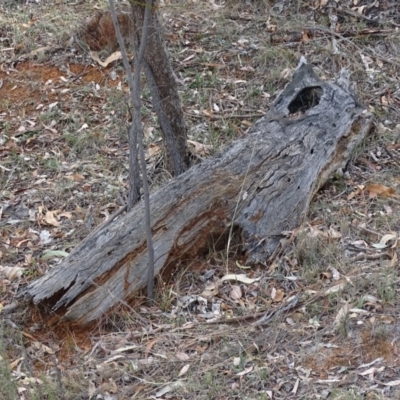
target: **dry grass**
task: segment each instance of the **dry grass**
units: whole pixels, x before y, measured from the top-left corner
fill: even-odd
[[[278,91],[288,82],[301,54],[305,54],[320,76],[330,80],[344,67],[350,68],[361,101],[377,116],[375,130],[353,157],[344,173],[338,172],[316,196],[304,225],[294,232],[294,242],[273,266],[248,268],[235,248],[227,255],[225,242],[216,240],[197,259],[186,260],[157,279],[157,307],[147,308],[140,295],[100,322],[92,331],[73,331],[57,324],[57,316],[22,304],[12,308],[19,287],[57,264],[62,256],[54,251],[70,251],[93,227],[123,204],[127,189],[127,141],[128,95],[120,61],[102,69],[69,38],[96,9],[106,7],[106,1],[47,1],[37,4],[6,0],[0,4],[0,148],[1,156],[0,181],[0,266],[22,268],[24,276],[14,279],[0,271],[0,311],[3,315],[0,330],[0,397],[6,399],[84,399],[93,398],[116,399],[151,398],[224,399],[398,399],[398,294],[399,290],[397,237],[380,250],[373,246],[388,234],[399,235],[398,168],[400,47],[394,23],[400,24],[399,6],[372,6],[359,16],[352,16],[346,0],[337,14],[340,25],[335,34],[330,33],[329,8],[317,6],[320,2],[262,1],[244,2],[166,1],[161,10],[165,24],[167,41],[177,76],[185,83],[180,88],[191,139],[214,147],[214,152],[234,139],[241,137],[270,106]],[[160,138],[148,93],[144,92],[147,149],[158,147]],[[162,153],[149,154],[148,164],[154,190],[169,178],[162,168]],[[297,307],[283,313],[276,312],[266,325],[257,327],[253,316],[279,310],[289,298],[299,292],[303,295]],[[260,279],[251,283],[220,283],[228,268],[229,272]],[[384,18],[379,25],[368,22],[363,16]],[[46,230],[52,240],[46,241]]]

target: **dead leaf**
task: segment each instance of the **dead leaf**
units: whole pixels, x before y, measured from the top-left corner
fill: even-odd
[[[57,222],[56,213],[53,211],[47,211],[45,215],[44,219],[48,225],[51,225],[57,227],[60,225],[58,221]]]
[[[79,182],[85,180],[84,176],[81,175],[76,173],[76,174],[66,176],[67,179]]]
[[[64,213],[61,213],[57,216],[61,217],[64,217],[70,220],[72,219],[72,213],[70,212],[62,212]]]
[[[383,383],[384,385],[389,387],[398,386],[400,385],[400,380],[393,380],[395,381],[386,382],[388,383]]]
[[[362,15],[363,13],[364,15],[364,10],[365,10],[367,6],[365,5],[361,5],[363,6],[352,7],[351,9]],[[355,4],[359,4],[357,3],[359,2],[355,3]]]
[[[339,311],[336,316],[333,324],[336,329],[344,322],[347,317],[348,314],[351,307],[349,303],[346,303]]]
[[[351,193],[348,195],[347,200],[351,200],[352,199],[356,196],[358,195],[364,190],[365,186],[363,185],[358,185],[356,189],[357,190],[355,190]]]
[[[102,391],[104,392],[113,393],[117,393],[118,391],[118,387],[115,382],[112,378],[109,378],[108,382],[105,382],[100,385]]]
[[[250,121],[246,120],[242,120],[241,123],[242,124],[248,127],[252,127],[253,125],[254,124]]]
[[[110,63],[114,61],[122,58],[121,53],[120,51],[115,52],[108,57],[105,61],[101,61],[97,52],[91,51],[90,54],[91,58],[104,68],[108,66]]]
[[[9,367],[12,371],[18,364],[19,366],[20,362],[25,358],[21,357],[19,358],[18,358],[9,364]]]
[[[328,266],[328,271],[329,269],[332,273],[332,276],[335,281],[336,279],[336,281],[340,279],[340,274],[337,269],[331,266]]]
[[[248,266],[242,265],[237,261],[236,262],[236,266],[241,269],[249,269],[252,267]]]
[[[149,341],[146,345],[145,352],[145,358],[148,358],[148,355],[154,345],[158,342],[159,338],[157,337],[150,340]]]
[[[395,318],[394,318],[390,316],[382,316],[379,318],[379,322],[380,321],[385,324],[391,324],[395,323]]]
[[[242,371],[236,374],[238,376],[243,376],[249,373],[253,370],[253,368],[255,367],[251,366]]]
[[[298,390],[300,380],[297,378],[294,386],[291,392],[291,393],[296,394]]]
[[[277,289],[273,288],[271,293],[271,297],[274,303],[275,302],[281,302],[285,295],[284,291],[280,289]]]
[[[186,353],[182,352],[178,352],[174,355],[181,361],[186,361],[190,359],[190,358]]]
[[[398,259],[397,252],[393,250],[390,251],[394,251],[393,252],[390,263],[390,267],[395,267],[397,265],[398,261]],[[396,245],[398,242],[400,241],[396,241]],[[1,258],[1,253],[0,256]]]
[[[219,292],[219,288],[221,281],[219,280],[215,282],[213,282],[205,287],[205,288],[201,294],[202,297],[208,298],[216,296]]]
[[[96,390],[95,384],[90,379],[88,387],[88,394],[89,398],[93,398],[91,397],[95,394]]]
[[[309,322],[309,326],[315,329],[321,328],[320,327],[321,325],[319,321],[318,317],[314,316],[313,318],[309,319],[308,324]]]
[[[152,135],[152,134],[155,129],[154,127],[150,125],[146,125],[143,130],[144,137],[145,139],[149,139]],[[154,143],[151,143],[150,146],[155,145]]]
[[[330,227],[328,231],[328,237],[332,239],[338,239],[342,237],[341,233],[335,230],[334,228]]]
[[[66,257],[70,254],[66,252],[61,250],[45,250],[41,258],[42,260],[46,260],[55,257]]]
[[[137,349],[137,346],[135,345],[129,345],[122,347],[115,349],[117,350],[112,351],[112,354],[117,354],[122,353],[126,351],[131,351],[129,350]]]
[[[88,128],[89,127],[87,123],[84,123],[76,132],[78,133]]]
[[[183,366],[180,371],[178,375],[178,377],[182,376],[189,370],[190,366],[190,364],[187,364]]]
[[[52,128],[52,125],[45,125],[42,121],[42,125],[43,125],[45,129],[49,130],[51,133],[56,134],[59,132],[56,129]]]
[[[205,115],[209,117],[211,117],[215,114],[214,113],[209,111],[205,109],[204,108],[201,112]]]
[[[242,294],[240,286],[236,285],[232,285],[231,289],[230,296],[233,300],[239,300],[242,296]]]
[[[157,398],[165,395],[165,394],[170,392],[176,389],[176,388],[183,387],[184,385],[182,380],[181,380],[174,382],[164,387],[157,392],[155,393],[155,397],[157,397]]]
[[[55,351],[49,347],[43,344],[40,344],[41,350],[46,354],[55,354]]]
[[[191,140],[187,140],[187,142],[190,146],[190,150],[192,154],[197,154],[200,156],[207,156],[213,150],[213,146],[209,145],[202,144],[202,143]]]
[[[389,246],[388,243],[389,241],[398,239],[396,234],[387,234],[383,236],[379,242],[380,243],[376,243],[372,244],[372,246],[378,249],[383,249]]]
[[[149,147],[146,153],[146,160],[147,160],[153,157],[161,152],[161,146],[159,146],[153,143],[150,143]]]
[[[250,284],[256,282],[260,280],[260,278],[249,278],[244,274],[228,274],[221,278],[221,282],[232,280],[240,282],[247,284]]]
[[[36,49],[25,55],[26,58],[31,58],[39,53],[44,53],[53,49],[53,47],[51,46],[43,46],[45,47],[40,47]]]
[[[343,290],[346,284],[346,282],[341,282],[339,284],[325,290],[324,294],[326,295],[334,293],[336,293]]]
[[[369,192],[369,194],[371,198],[380,196],[381,197],[397,197],[395,189],[391,187],[385,186],[381,184],[370,184],[366,186],[365,187],[365,191]]]
[[[0,266],[0,272],[4,273],[3,274],[8,280],[13,281],[20,278],[23,274],[23,269],[19,267],[15,266],[13,267],[5,267],[1,268]]]
[[[377,372],[381,372],[386,368],[383,366],[378,368],[376,367],[372,367],[368,369],[365,371],[359,373],[359,375],[363,376],[368,375],[372,375],[372,376]]]
[[[332,274],[330,272],[326,271],[322,272],[320,275],[321,279],[330,279],[332,278]]]

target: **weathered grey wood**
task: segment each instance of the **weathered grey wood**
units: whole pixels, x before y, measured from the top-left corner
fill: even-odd
[[[239,228],[250,261],[265,262],[278,250],[284,231],[291,230],[300,224],[316,191],[338,167],[344,166],[353,150],[367,134],[371,124],[371,115],[360,106],[349,88],[349,78],[344,71],[336,83],[320,82],[309,65],[302,63],[296,71],[293,80],[277,99],[272,109],[255,124],[248,136],[235,142],[218,156],[192,168],[152,195],[151,202],[156,273],[170,262],[195,255],[204,244],[211,233],[219,234],[229,229],[231,223]],[[74,249],[62,264],[28,286],[26,293],[35,303],[57,298],[54,309],[65,307],[65,317],[75,323],[85,324],[94,321],[121,301],[128,298],[146,284],[147,260],[143,204],[139,203],[128,213],[92,235]],[[310,108],[296,117],[288,114],[307,107],[307,101]],[[310,97],[316,94],[317,102]],[[302,98],[306,103],[303,108]]]

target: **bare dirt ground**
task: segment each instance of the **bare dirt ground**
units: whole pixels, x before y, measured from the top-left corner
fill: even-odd
[[[273,266],[246,266],[235,249],[226,250],[226,243],[213,243],[196,259],[186,260],[157,279],[157,306],[147,307],[141,294],[89,329],[71,330],[44,306],[38,309],[16,298],[23,286],[59,263],[82,238],[124,204],[127,191],[127,128],[129,124],[129,95],[121,60],[106,59],[115,51],[111,40],[92,39],[103,44],[91,53],[85,37],[77,34],[99,10],[108,9],[106,0],[50,0],[34,1],[2,0],[0,7],[0,399],[400,399],[399,333],[399,266],[398,257],[400,222],[399,184],[400,146],[400,4],[396,1],[347,0],[343,1],[166,1],[160,8],[172,62],[181,83],[179,87],[189,128],[192,156],[198,160],[223,150],[223,145],[241,137],[262,116],[288,81],[302,54],[322,78],[331,80],[344,67],[349,69],[361,102],[376,116],[374,130],[343,171],[339,171],[316,195],[307,219],[292,235],[293,243]],[[143,94],[148,169],[154,191],[170,178],[164,170],[160,136],[147,89]]]

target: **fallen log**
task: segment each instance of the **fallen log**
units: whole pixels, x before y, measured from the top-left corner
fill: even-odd
[[[368,133],[372,120],[371,115],[359,104],[351,90],[347,72],[343,70],[336,82],[322,82],[308,65],[302,60],[292,80],[278,97],[270,111],[255,124],[248,136],[235,142],[217,156],[194,167],[151,195],[152,227],[155,255],[155,273],[159,272],[163,267],[182,258],[196,255],[212,235],[218,235],[233,229],[240,234],[243,248],[250,262],[267,263],[279,250],[285,231],[289,231],[301,224],[315,191],[324,184],[333,172],[347,163],[352,152]],[[36,303],[49,301],[55,310],[62,309],[64,317],[76,324],[87,324],[95,320],[146,285],[148,261],[145,235],[143,203],[139,203],[130,212],[90,235],[58,266],[28,286],[24,294]]]

